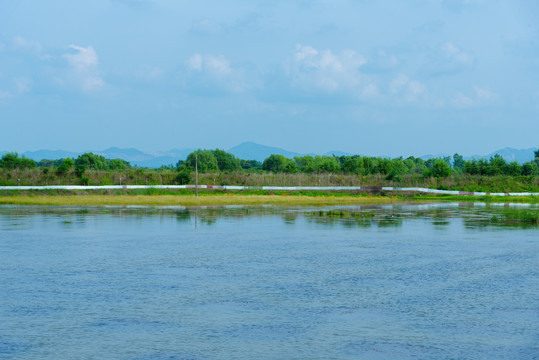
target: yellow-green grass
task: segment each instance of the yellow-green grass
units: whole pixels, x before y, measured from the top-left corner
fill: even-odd
[[[277,205],[284,206],[307,205],[341,205],[393,203],[406,201],[405,198],[394,196],[327,196],[321,197],[315,196],[263,195],[219,194],[196,197],[192,195],[60,195],[0,196],[0,204],[37,205],[59,205],[64,206],[87,205],[144,205],[167,206],[173,205],[190,206],[248,205]]]

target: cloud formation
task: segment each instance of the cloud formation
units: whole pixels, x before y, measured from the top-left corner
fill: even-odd
[[[104,83],[99,73],[98,67],[99,63],[97,54],[92,46],[84,47],[75,45],[71,45],[68,47],[76,52],[65,54],[62,56],[67,59],[70,67],[70,80],[76,83],[85,91],[93,91],[102,87]]]
[[[426,94],[427,90],[426,86],[422,83],[416,80],[411,80],[405,74],[401,74],[391,81],[389,85],[390,93],[401,98],[407,102],[412,102],[418,100],[422,96]]]
[[[493,92],[487,87],[474,86],[473,91],[470,91],[465,94],[459,92],[453,99],[453,105],[459,108],[465,108],[481,106],[485,105],[493,101],[497,98],[497,94]]]
[[[42,45],[38,42],[27,40],[19,36],[17,36],[13,38],[13,44],[15,48],[22,50],[31,51],[31,52],[40,53],[43,49]]]
[[[187,66],[189,70],[197,72],[206,72],[211,74],[217,77],[225,77],[232,73],[229,60],[221,55],[216,56],[210,55],[205,55],[195,54],[188,58],[187,62]]]
[[[472,57],[460,49],[452,43],[450,42],[446,42],[441,48],[442,51],[445,56],[452,61],[462,64],[470,63],[472,61]]]
[[[235,93],[242,92],[247,86],[243,79],[243,70],[233,67],[228,59],[222,55],[201,54],[195,53],[185,60],[184,87],[188,90],[201,95],[206,91],[208,96],[222,95],[226,93]]]
[[[367,60],[361,55],[352,50],[345,50],[336,55],[330,50],[326,50],[320,51],[310,46],[306,46],[298,44],[294,53],[292,61],[286,66],[286,71],[292,83],[292,86],[305,90],[311,90],[316,89],[321,90],[329,94],[345,90],[351,90],[358,91],[361,84],[361,75],[359,71],[360,67],[367,63]]]

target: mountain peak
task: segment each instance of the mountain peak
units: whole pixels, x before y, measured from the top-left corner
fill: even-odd
[[[263,145],[248,141],[236,146],[229,149],[228,151],[237,157],[243,159],[248,160],[252,160],[263,161],[268,157],[273,154],[280,154],[285,156],[289,158],[293,158],[295,156],[300,156],[301,154],[293,152],[280,148]]]

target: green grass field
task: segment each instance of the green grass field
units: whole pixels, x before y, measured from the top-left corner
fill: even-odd
[[[285,206],[308,205],[343,205],[366,204],[382,204],[412,202],[431,202],[450,201],[473,202],[504,202],[539,203],[539,197],[514,197],[435,195],[383,193],[376,194],[337,192],[297,191],[290,192],[282,191],[278,192],[264,191],[232,191],[202,190],[197,198],[192,190],[172,190],[144,189],[146,190],[86,191],[46,190],[32,191],[0,191],[0,204],[41,205],[61,205],[65,206],[88,205],[149,205],[164,206],[171,205],[194,206],[245,205],[276,205]]]

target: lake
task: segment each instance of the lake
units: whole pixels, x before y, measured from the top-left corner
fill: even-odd
[[[538,359],[539,355],[539,227],[490,221],[504,205],[444,204],[307,208],[233,207],[191,209],[178,207],[64,207],[0,206],[0,359],[421,359]]]

